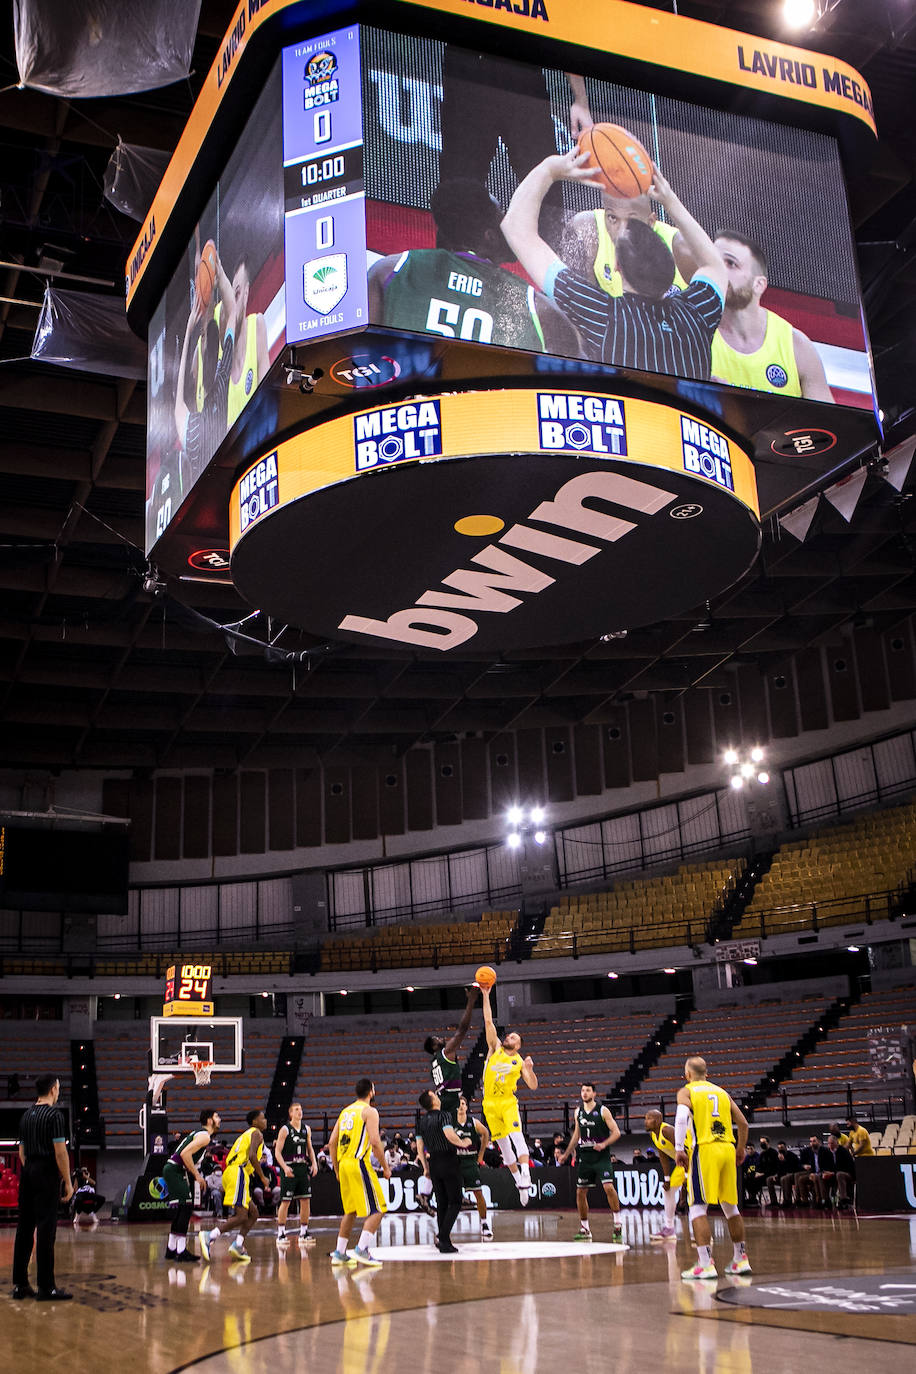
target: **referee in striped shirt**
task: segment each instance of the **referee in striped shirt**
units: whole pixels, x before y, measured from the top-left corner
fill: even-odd
[[[18,1218],[14,1248],[12,1297],[17,1300],[36,1297],[40,1301],[62,1301],[72,1299],[72,1294],[56,1287],[54,1276],[54,1248],[60,1200],[68,1201],[73,1195],[63,1113],[56,1106],[60,1091],[58,1076],[46,1073],[36,1079],[37,1101],[21,1117],[19,1153],[21,1165],[18,1205]],[[34,1241],[36,1250],[37,1274],[37,1293],[29,1285],[28,1270]]]
[[[459,1253],[451,1240],[451,1231],[460,1212],[463,1192],[463,1183],[457,1150],[465,1143],[455,1130],[455,1124],[450,1114],[442,1110],[439,1096],[433,1090],[427,1090],[419,1095],[419,1104],[425,1114],[418,1122],[417,1137],[417,1148],[420,1161],[426,1156],[437,1202],[438,1234],[437,1247],[442,1254]]]
[[[697,267],[685,291],[671,291],[676,266],[669,247],[640,219],[627,218],[615,241],[617,264],[623,283],[623,295],[612,299],[594,283],[568,268],[538,233],[538,220],[542,201],[554,182],[564,179],[594,185],[593,170],[583,165],[586,154],[575,152],[546,158],[520,183],[513,196],[502,225],[505,238],[536,286],[557,303],[577,330],[588,357],[607,364],[699,380],[710,379],[712,339],[722,315],[728,282],[726,265],[716,245],[685,208],[656,166],[650,194],[665,209]]]

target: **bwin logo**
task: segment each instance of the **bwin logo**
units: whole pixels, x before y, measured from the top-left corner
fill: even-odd
[[[537,594],[554,585],[558,579],[505,551],[504,545],[546,558],[557,564],[579,566],[602,552],[601,544],[561,536],[523,524],[514,524],[498,539],[468,560],[489,571],[458,569],[442,578],[442,588],[425,590],[411,607],[395,611],[385,621],[348,613],[338,624],[340,629],[398,642],[446,651],[458,647],[473,637],[480,628],[475,616],[484,613],[508,613],[523,604],[517,593]],[[651,517],[675,500],[674,493],[615,472],[584,473],[564,483],[552,500],[539,503],[528,519],[588,536],[593,540],[613,544],[638,527],[635,522],[586,506],[587,500],[605,501]]]

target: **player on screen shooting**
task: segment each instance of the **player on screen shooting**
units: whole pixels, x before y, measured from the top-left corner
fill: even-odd
[[[436,249],[413,249],[375,261],[369,272],[369,311],[372,322],[400,329],[541,352],[568,354],[575,350],[575,335],[559,310],[529,284],[499,264],[512,258],[500,227],[502,213],[498,204],[482,184],[469,180],[442,181],[431,196],[430,207],[436,226]]]
[[[617,297],[623,294],[623,280],[617,264],[616,240],[632,218],[648,226],[672,252],[675,260],[675,272],[672,289],[682,290],[687,287],[689,276],[685,279],[680,270],[679,259],[682,237],[675,226],[657,217],[648,194],[624,199],[604,190],[601,208],[579,212],[569,221],[559,255],[576,273],[587,278],[592,273],[597,284],[608,296]]]
[[[506,1165],[512,1174],[522,1206],[527,1206],[533,1191],[529,1165],[530,1153],[522,1131],[516,1088],[520,1076],[530,1089],[537,1090],[538,1082],[531,1057],[521,1057],[522,1036],[517,1032],[510,1032],[500,1041],[490,1003],[491,988],[485,985],[481,989],[488,1052],[484,1067],[482,1104],[485,1121]]]
[[[556,303],[575,326],[587,356],[608,364],[700,380],[709,379],[713,335],[722,315],[729,278],[720,251],[682,203],[654,163],[651,193],[680,234],[696,265],[686,290],[670,293],[677,268],[670,248],[641,219],[629,218],[616,237],[616,263],[622,279],[622,295],[611,298],[594,280],[574,271],[556,254],[539,232],[539,211],[549,188],[560,179],[598,186],[586,153],[575,152],[546,158],[517,186],[502,224],[504,235],[535,284]]]
[[[205,303],[197,286],[185,332],[179,364],[174,410],[175,423],[181,450],[181,491],[193,484],[225,435],[227,429],[228,399],[233,363],[238,305],[235,292],[218,256],[214,251],[215,286],[219,296],[219,317],[209,313],[210,302]],[[191,361],[200,338],[200,371],[197,384],[198,397],[193,408],[188,400],[191,390]]]

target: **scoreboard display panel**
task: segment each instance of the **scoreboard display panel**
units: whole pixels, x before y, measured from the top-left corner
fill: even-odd
[[[163,1017],[185,1017],[192,1016],[208,1017],[214,1015],[214,1003],[212,999],[212,964],[193,962],[189,960],[175,963],[167,969],[163,1005]]]

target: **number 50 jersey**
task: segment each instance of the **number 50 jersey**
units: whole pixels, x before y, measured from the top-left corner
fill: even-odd
[[[405,330],[540,352],[547,352],[533,288],[509,271],[470,252],[455,252],[444,249],[420,249],[404,251],[381,284],[383,295],[383,317],[378,323]]]

